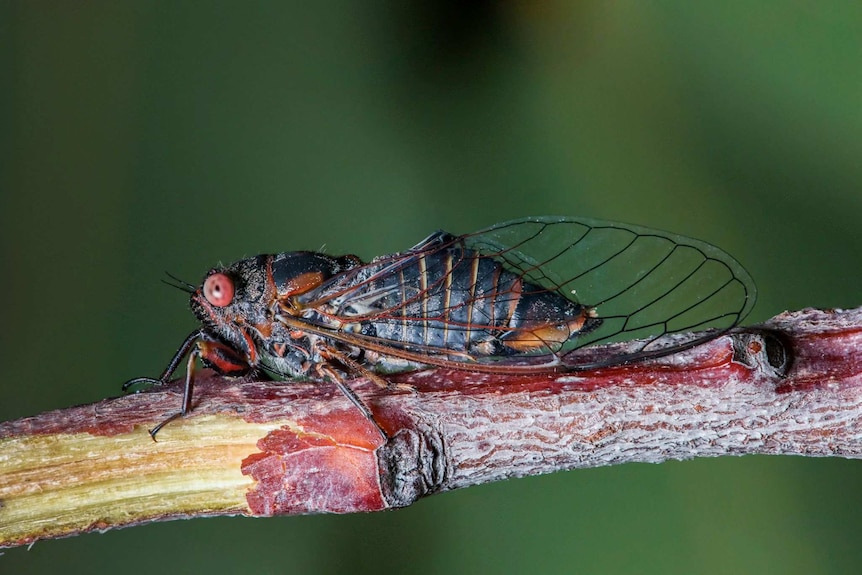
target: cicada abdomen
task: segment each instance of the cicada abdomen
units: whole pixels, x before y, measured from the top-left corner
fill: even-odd
[[[356,332],[385,341],[394,347],[427,355],[462,357],[510,356],[522,353],[553,353],[580,334],[592,330],[601,323],[591,308],[526,280],[524,274],[511,271],[499,260],[467,247],[462,239],[445,232],[437,232],[409,251],[396,257],[386,256],[360,269],[352,276],[347,289],[339,284],[334,291],[329,285],[300,299],[311,309],[323,312],[325,317],[338,317]],[[316,313],[306,317],[314,322]]]

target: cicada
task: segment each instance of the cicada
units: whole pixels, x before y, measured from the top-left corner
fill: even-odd
[[[670,354],[697,345],[738,325],[754,305],[756,290],[751,277],[737,261],[720,249],[702,241],[638,226],[584,218],[534,217],[495,225],[474,233],[458,236],[439,230],[406,251],[378,257],[367,263],[352,255],[334,256],[309,250],[260,255],[209,270],[200,286],[179,285],[191,294],[191,308],[202,325],[185,339],[159,378],[134,378],[123,386],[166,383],[184,358],[188,357],[185,392],[180,410],[151,431],[153,437],[166,422],[190,412],[196,359],[224,376],[238,376],[255,372],[279,379],[308,378],[334,383],[387,439],[371,410],[346,382],[356,374],[386,386],[388,372],[434,366],[499,373],[544,373],[581,370],[625,364]],[[602,354],[596,344],[637,339],[638,345]]]

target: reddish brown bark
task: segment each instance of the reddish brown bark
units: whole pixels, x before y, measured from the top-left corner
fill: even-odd
[[[316,383],[244,382],[203,374],[196,388],[196,403],[190,416],[167,425],[154,443],[145,431],[178,408],[182,391],[179,383],[142,393],[0,424],[0,546],[21,545],[40,539],[169,518],[219,514],[261,515],[369,511],[408,505],[425,495],[505,478],[634,461],[656,462],[694,457],[757,453],[857,457],[862,456],[862,359],[856,352],[862,342],[862,308],[854,310],[804,311],[780,315],[763,326],[738,331],[676,355],[628,366],[549,376],[505,376],[439,369],[403,375],[393,379],[416,389],[381,390],[363,381],[352,382],[392,438],[385,446],[376,429],[332,386]]]

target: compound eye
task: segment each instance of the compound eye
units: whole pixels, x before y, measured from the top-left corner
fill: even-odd
[[[203,291],[204,296],[211,305],[218,307],[224,307],[230,304],[234,296],[234,284],[231,278],[223,273],[215,273],[208,277],[204,282]]]

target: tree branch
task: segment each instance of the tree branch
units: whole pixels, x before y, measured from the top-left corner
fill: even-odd
[[[862,357],[856,351],[862,341],[862,310],[808,310],[783,314],[758,327],[744,329],[675,355],[638,364],[550,376],[507,376],[438,369],[397,376],[392,381],[409,385],[382,391],[367,382],[355,380],[351,386],[364,398],[393,439],[384,445],[376,429],[334,387],[326,384],[243,381],[203,373],[196,386],[196,404],[190,416],[166,425],[154,443],[146,431],[179,407],[182,390],[180,382],[141,393],[0,424],[0,547],[21,545],[42,539],[174,518],[234,514],[257,516],[327,512],[343,513],[406,506],[424,495],[512,477],[635,461],[654,462],[703,456],[758,454],[860,457],[862,450]]]

